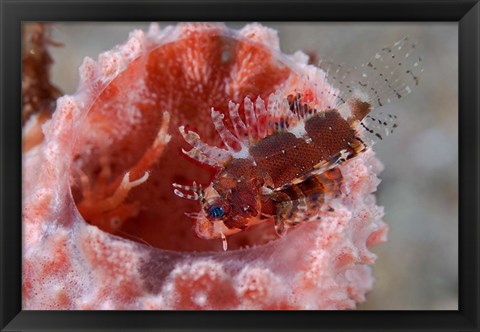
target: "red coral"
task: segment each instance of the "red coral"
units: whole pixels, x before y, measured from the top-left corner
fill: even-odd
[[[293,230],[283,238],[275,240],[272,224],[260,225],[232,237],[229,246],[232,250],[222,253],[220,241],[197,239],[191,229],[191,221],[183,213],[197,210],[195,203],[175,198],[171,188],[171,183],[194,179],[207,183],[214,170],[198,167],[179,153],[186,146],[176,129],[182,123],[192,123],[211,144],[220,144],[209,119],[211,107],[225,111],[229,100],[239,103],[246,96],[264,98],[285,84],[299,84],[301,74],[317,80],[322,74],[318,68],[308,65],[301,53],[288,57],[279,52],[276,32],[255,23],[235,32],[220,24],[203,24],[174,25],[160,30],[154,25],[146,35],[140,31],[133,32],[126,43],[100,55],[97,62],[87,58],[80,70],[81,80],[78,91],[74,95],[60,98],[52,119],[44,125],[45,141],[24,155],[24,309],[352,309],[372,287],[373,279],[370,267],[376,257],[367,248],[385,240],[386,227],[382,220],[382,209],[375,205],[374,191],[379,182],[376,175],[382,168],[370,150],[340,167],[345,181],[340,196],[329,202],[334,211],[319,211],[317,219]],[[115,196],[127,172],[131,172],[133,182],[143,176],[148,171],[148,179],[134,188],[129,188],[106,210],[97,202]],[[121,222],[113,229],[102,226],[101,222],[120,216]],[[170,121],[165,121],[164,112],[170,113]],[[312,93],[319,106],[323,101]],[[172,138],[168,139],[166,123]],[[87,202],[90,209],[81,208]]]

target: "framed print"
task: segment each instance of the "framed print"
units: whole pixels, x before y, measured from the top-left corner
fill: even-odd
[[[3,1],[2,36],[2,331],[66,329],[186,330],[351,329],[478,329],[478,212],[478,154],[479,4],[475,2],[258,2],[193,2],[23,2]]]

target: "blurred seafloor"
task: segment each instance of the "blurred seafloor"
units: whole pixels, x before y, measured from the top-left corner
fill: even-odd
[[[266,25],[278,30],[282,49],[286,54],[301,50],[338,63],[360,65],[382,47],[391,45],[405,36],[417,42],[424,61],[425,71],[420,80],[420,86],[409,96],[397,104],[388,106],[383,109],[399,116],[399,127],[394,135],[374,147],[385,167],[377,196],[379,204],[385,207],[385,220],[390,228],[388,242],[372,249],[379,256],[374,270],[377,281],[373,291],[367,295],[367,300],[359,309],[439,310],[458,310],[458,55],[458,27],[455,23],[268,23]],[[52,81],[67,94],[74,93],[78,80],[78,67],[86,55],[96,59],[99,53],[108,50],[127,39],[128,33],[134,29],[148,29],[147,23],[63,23],[52,25],[52,39],[64,43],[65,47],[50,49],[55,63],[52,69]],[[236,29],[245,23],[228,23]]]

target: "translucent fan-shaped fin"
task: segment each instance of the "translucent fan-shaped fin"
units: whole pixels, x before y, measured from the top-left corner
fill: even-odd
[[[364,135],[363,135],[366,139],[366,143],[370,146],[383,139],[393,133],[398,126],[397,116],[392,114],[387,114],[380,112],[375,112],[377,114],[367,115],[364,120],[359,123],[364,130]]]
[[[353,96],[371,104],[372,108],[377,108],[387,104],[395,102],[411,93],[419,83],[419,79],[420,75],[423,71],[423,60],[417,53],[417,46],[406,37],[391,46],[382,48],[378,51],[366,62],[357,68],[348,66],[343,64],[336,64],[330,61],[321,61],[318,66],[325,71],[327,81],[340,91],[336,92],[325,89],[325,93],[333,94],[336,98],[338,106],[345,103]]]
[[[419,85],[419,77],[423,70],[423,59],[418,55],[416,50],[417,46],[406,37],[389,47],[385,47],[377,52],[364,64],[360,67],[362,76],[358,83],[363,90],[368,95],[373,107],[380,107],[389,103],[395,102],[409,94]]]
[[[336,106],[342,116],[364,133],[367,143],[372,144],[391,134],[397,126],[397,116],[389,114],[384,114],[377,110],[383,106],[398,101],[412,92],[419,84],[420,75],[423,71],[423,60],[417,53],[417,46],[406,37],[391,46],[380,49],[366,62],[357,68],[350,68],[345,65],[339,65],[326,61],[320,63],[320,67],[325,71],[327,80],[337,89],[332,91],[325,88],[324,94],[334,95]]]

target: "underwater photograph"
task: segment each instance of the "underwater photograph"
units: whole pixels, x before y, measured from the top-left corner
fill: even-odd
[[[23,22],[22,31],[22,310],[458,310],[458,27],[457,23],[185,22],[129,23],[69,22]]]

